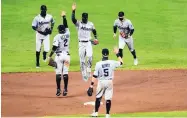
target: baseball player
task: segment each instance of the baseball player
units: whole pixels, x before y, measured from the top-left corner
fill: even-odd
[[[75,18],[76,5],[75,2],[72,6],[72,21],[75,25],[78,31],[79,48],[80,65],[82,74],[83,80],[87,81],[91,76],[92,59],[93,52],[92,49],[92,42],[90,41],[91,39],[91,31],[93,34],[95,39],[94,40],[94,44],[97,45],[98,43],[96,30],[93,23],[89,21],[88,20],[88,13],[82,13],[82,19],[83,20],[79,21]],[[86,63],[86,56],[87,58],[87,66]]]
[[[118,61],[110,60],[108,58],[109,54],[109,50],[105,48],[105,49],[102,50],[102,54],[103,56],[102,61],[97,62],[96,64],[94,73],[92,79],[91,84],[87,92],[88,96],[92,96],[93,91],[93,87],[95,79],[96,79],[97,77],[98,81],[96,92],[95,110],[94,113],[91,114],[92,117],[97,117],[98,115],[98,111],[100,106],[100,102],[102,98],[102,96],[104,96],[106,101],[106,116],[107,118],[110,117],[109,112],[110,112],[112,96],[113,96],[113,84],[114,72],[115,68],[120,67],[123,63],[122,58],[121,58],[117,48],[114,48],[114,51],[117,57],[118,57]]]
[[[70,61],[69,47],[70,37],[70,33],[67,22],[65,13],[63,10],[61,15],[63,18],[63,25],[59,25],[58,27],[58,31],[59,33],[54,37],[52,50],[49,56],[49,65],[55,67],[56,75],[56,79],[57,91],[56,96],[60,96],[61,92],[61,75],[63,75],[64,83],[63,97],[64,96],[66,96],[68,92],[68,73]],[[53,62],[52,56],[55,52],[56,54],[55,59]]]
[[[124,12],[122,11],[121,10],[118,14],[118,16],[119,18],[115,20],[113,28],[114,35],[113,36],[115,40],[117,29],[118,28],[120,33],[119,38],[119,53],[121,58],[123,58],[123,50],[126,44],[127,44],[128,47],[130,52],[132,53],[134,60],[134,65],[138,65],[138,60],[136,56],[136,52],[134,48],[133,40],[132,36],[134,32],[134,28],[130,20],[124,17]]]
[[[44,44],[43,59],[45,63],[47,61],[46,58],[47,53],[50,49],[50,41],[49,36],[52,32],[54,24],[54,20],[52,16],[52,15],[46,13],[47,11],[47,7],[44,5],[43,5],[40,7],[41,13],[36,16],[32,22],[32,29],[36,31],[36,68],[39,68],[40,66],[40,61],[39,63],[40,55],[40,54],[42,43]]]

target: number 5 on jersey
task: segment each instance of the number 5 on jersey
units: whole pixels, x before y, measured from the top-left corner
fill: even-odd
[[[109,70],[110,69],[107,68],[103,69],[104,73],[104,76],[107,77],[109,76]]]

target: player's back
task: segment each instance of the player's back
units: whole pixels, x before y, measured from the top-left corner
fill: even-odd
[[[98,80],[100,81],[105,80],[103,81],[108,80],[113,80],[114,76],[114,72],[115,68],[119,67],[120,66],[120,62],[118,61],[110,60],[107,60],[103,61],[97,62],[95,71],[98,72]]]
[[[57,53],[62,52],[68,52],[69,54],[69,49],[70,37],[70,33],[68,28],[66,28],[66,33],[62,34],[58,34],[55,36],[53,44],[54,44],[58,47],[56,51]]]

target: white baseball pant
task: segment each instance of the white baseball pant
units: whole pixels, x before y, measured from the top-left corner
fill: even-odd
[[[37,32],[36,35],[36,51],[39,52],[41,51],[42,44],[43,42],[44,47],[44,51],[47,52],[49,52],[50,48],[50,38],[49,40],[50,36],[51,35],[47,35],[45,36]]]
[[[130,37],[126,39],[122,37],[119,35],[119,49],[124,49],[125,45],[127,44],[128,47],[131,52],[135,49],[134,48],[133,39],[131,35]]]
[[[64,74],[62,75],[67,74],[68,74],[70,62],[70,55],[69,55],[65,52],[60,53],[56,54],[55,59],[56,64],[57,62],[57,68],[55,68],[56,74]]]
[[[96,98],[102,98],[100,97],[104,96],[105,100],[112,100],[113,92],[113,81],[111,80],[99,80],[98,83],[96,91]]]

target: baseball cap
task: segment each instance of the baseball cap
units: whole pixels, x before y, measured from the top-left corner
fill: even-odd
[[[107,48],[103,48],[105,49],[102,49],[102,54],[104,57],[109,55],[109,50]]]

